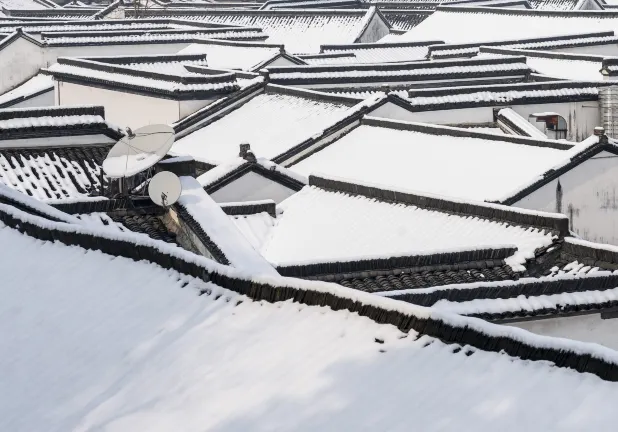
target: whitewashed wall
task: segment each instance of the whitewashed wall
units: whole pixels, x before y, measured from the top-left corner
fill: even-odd
[[[558,211],[565,214],[569,217],[571,229],[584,239],[596,242],[607,243],[618,245],[618,156],[608,152],[602,152],[576,167],[514,204],[516,207],[553,212]],[[562,202],[559,210],[556,189],[559,180],[562,190]]]
[[[214,102],[218,98],[211,98],[213,99],[193,100],[187,100],[179,101],[179,119],[183,118]]]
[[[105,107],[106,120],[118,126],[128,126],[135,128],[150,124],[169,124],[179,120],[180,109],[178,101],[139,95],[63,82],[56,82],[56,104],[60,106],[79,105],[99,105]]]
[[[618,319],[601,319],[600,314],[592,314],[588,315],[583,315],[521,322],[507,324],[510,326],[521,328],[540,335],[568,338],[585,342],[592,342],[600,344],[613,349],[618,349]]]
[[[240,202],[260,200],[271,199],[277,204],[285,199],[295,193],[295,191],[253,172],[249,172],[225,186],[210,195],[217,203],[234,202]]]
[[[14,88],[37,74],[41,67],[45,66],[42,48],[31,42],[23,38],[18,38],[0,51],[0,94],[4,93]]]
[[[601,122],[598,101],[578,102],[512,105],[512,109],[523,117],[527,119],[530,114],[537,112],[556,112],[564,117],[568,125],[567,139],[573,141],[581,141],[593,134],[594,127],[599,126]],[[378,117],[400,120],[438,124],[468,124],[493,122],[493,107],[470,108],[417,112],[409,112],[393,104],[386,104],[373,111],[370,115]],[[542,123],[532,123],[542,131]]]

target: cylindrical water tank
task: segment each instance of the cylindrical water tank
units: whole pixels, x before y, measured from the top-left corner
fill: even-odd
[[[601,113],[601,119],[603,127],[605,130],[605,134],[611,137],[618,138],[618,85],[614,86],[602,87],[599,88],[599,105]]]

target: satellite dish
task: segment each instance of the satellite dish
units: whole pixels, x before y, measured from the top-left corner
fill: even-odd
[[[180,197],[182,189],[180,180],[174,173],[167,171],[163,171],[156,174],[149,183],[148,188],[148,192],[151,199],[155,204],[163,207],[167,207],[175,203]]]
[[[128,135],[124,137],[113,146],[107,157],[103,162],[103,169],[108,176],[112,178],[117,178],[130,177],[143,171],[153,166],[165,156],[171,147],[174,141],[174,132],[173,128],[167,125],[150,125],[138,129],[134,132],[127,128]]]

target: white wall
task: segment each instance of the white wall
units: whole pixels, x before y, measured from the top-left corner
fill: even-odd
[[[14,88],[37,74],[40,68],[46,65],[44,61],[42,48],[23,38],[18,38],[0,51],[0,95]]]
[[[527,119],[530,114],[538,112],[556,112],[564,117],[568,125],[567,139],[571,141],[581,141],[593,134],[594,127],[601,125],[600,111],[596,101],[578,102],[514,105],[510,106],[518,114]],[[394,118],[409,121],[442,124],[487,123],[493,121],[493,107],[469,108],[410,113],[409,117],[386,105],[383,110],[376,110],[371,114],[387,118]],[[542,130],[542,124],[531,123],[538,127]]]
[[[537,334],[549,336],[567,338],[585,342],[592,342],[600,344],[613,349],[618,349],[618,319],[601,319],[600,314],[591,314],[589,315],[584,315],[520,322],[507,324],[507,325],[524,329]]]
[[[558,211],[556,194],[557,184],[559,179],[563,191],[561,208],[561,212],[569,216],[571,229],[585,239],[591,241],[618,245],[618,156],[608,152],[602,152],[576,167],[514,204],[516,207],[553,212]]]
[[[390,31],[387,25],[380,17],[376,12],[372,18],[369,24],[359,39],[359,43],[367,43],[376,42],[382,38],[390,33]]]
[[[151,97],[98,88],[63,82],[56,82],[56,104],[61,106],[78,105],[99,105],[105,108],[106,120],[118,126],[135,128],[150,124],[169,124],[179,120],[179,101]]]
[[[253,201],[257,200],[272,199],[278,204],[285,199],[295,193],[295,191],[253,172],[249,172],[225,186],[210,195],[214,201],[219,203]]]
[[[267,67],[292,66],[297,66],[297,64],[289,60],[282,56],[280,56],[270,63],[267,64]]]

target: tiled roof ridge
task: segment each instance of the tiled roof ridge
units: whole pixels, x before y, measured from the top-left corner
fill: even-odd
[[[614,289],[618,286],[618,274],[612,274],[604,271],[603,274],[567,275],[544,278],[524,278],[514,281],[485,282],[456,285],[447,285],[431,288],[385,292],[380,294],[388,297],[422,306],[430,307],[442,300],[453,302],[463,302],[481,299],[503,299],[516,298],[522,295],[529,297],[567,293],[573,293],[589,291],[602,291]]]
[[[500,92],[517,91],[575,89],[605,86],[611,85],[611,83],[605,82],[557,80],[555,81],[533,82],[498,84],[491,84],[480,86],[456,86],[444,88],[436,88],[412,89],[408,90],[408,98],[422,97],[443,96],[478,93],[483,92]]]
[[[448,4],[436,6],[436,11],[452,13],[485,13],[499,15],[537,16],[572,17],[603,18],[614,18],[618,16],[618,12],[602,10],[574,10],[570,11],[535,9],[519,9],[479,6],[448,6]]]
[[[345,104],[351,107],[364,100],[350,96],[333,94],[310,89],[292,87],[268,83],[265,88],[265,93],[270,93],[287,95],[296,96],[319,101]]]
[[[103,106],[89,105],[82,106],[54,106],[44,107],[22,108],[18,108],[0,109],[0,120],[8,120],[16,118],[26,118],[46,116],[56,117],[59,116],[71,116],[86,115],[99,116],[105,119],[105,110]]]
[[[279,74],[298,72],[307,73],[330,72],[339,72],[349,70],[354,71],[375,70],[379,71],[384,70],[419,69],[437,69],[454,66],[473,66],[501,64],[526,63],[526,56],[513,56],[515,57],[495,58],[452,59],[445,60],[421,61],[416,61],[393,63],[378,63],[331,65],[288,66],[281,66],[268,68],[269,74],[281,73]]]
[[[283,9],[267,10],[237,9],[229,9],[211,10],[184,8],[163,8],[161,9],[151,9],[144,11],[146,17],[160,15],[166,16],[199,15],[242,15],[265,16],[279,15],[296,17],[309,16],[316,16],[333,15],[331,16],[344,15],[365,16],[368,10],[364,9],[291,9],[287,10]],[[128,8],[127,15],[132,15],[132,11]]]
[[[211,183],[205,186],[204,189],[207,193],[211,194],[215,192],[248,172],[255,171],[261,175],[273,181],[280,183],[293,190],[298,191],[306,185],[282,171],[277,169],[269,169],[265,167],[258,160],[255,162],[248,161],[235,168]]]
[[[599,32],[595,32],[577,33],[564,35],[529,38],[511,39],[496,41],[475,42],[461,43],[449,43],[441,45],[434,45],[429,48],[429,55],[436,51],[464,49],[467,48],[477,48],[481,46],[492,46],[515,45],[520,45],[545,42],[559,41],[576,40],[574,39],[614,36],[614,31],[603,31]]]
[[[130,197],[126,198],[106,199],[91,200],[73,200],[65,202],[56,202],[49,205],[59,210],[72,215],[80,214],[100,213],[98,212],[111,213],[127,210],[132,213],[137,214],[163,214],[163,209],[152,202],[149,197]]]
[[[178,138],[194,131],[194,129],[189,130],[192,126],[199,125],[204,126],[218,120],[219,116],[211,117],[216,113],[228,108],[235,109],[247,102],[259,94],[263,93],[266,85],[265,81],[262,80],[241,89],[226,97],[218,100],[195,112],[181,119],[172,125],[176,133]],[[228,114],[226,110],[223,115]],[[204,120],[204,124],[200,123]]]
[[[85,61],[110,64],[134,63],[139,64],[143,63],[162,62],[198,61],[203,60],[207,60],[207,54],[188,54],[168,53],[166,54],[127,55],[97,56],[83,56],[76,59],[78,61]],[[71,57],[61,57],[58,59],[64,62],[70,59],[74,59]]]
[[[403,204],[415,206],[420,208],[465,216],[472,216],[495,221],[557,232],[561,237],[569,234],[569,220],[565,215],[530,211],[522,209],[474,201],[457,200],[446,197],[427,194],[411,191],[404,191],[393,189],[387,189],[380,187],[346,180],[313,175],[309,175],[309,185],[328,191],[337,192],[352,195],[358,195],[392,204]]]
[[[4,39],[0,40],[0,51],[5,48],[12,44],[12,43],[18,39],[24,39],[36,45],[37,46],[42,47],[43,43],[35,39],[28,34],[24,33],[21,27],[17,27],[14,32]]]
[[[229,94],[239,88],[233,72],[217,75],[182,76],[167,74],[96,62],[71,58],[58,58],[58,64],[76,67],[85,71],[92,70],[129,76],[146,78],[169,83],[194,84],[216,84],[227,83],[228,85],[217,88],[203,89],[199,90],[175,88],[171,89],[156,88],[122,81],[91,77],[84,73],[78,73],[62,71],[52,71],[48,69],[41,69],[42,72],[66,82],[74,82],[78,84],[88,83],[90,85],[96,85],[114,90],[121,88],[125,91],[132,91],[138,94],[159,97],[169,97],[179,100],[200,98],[207,95]]]
[[[371,49],[380,48],[414,47],[421,46],[428,46],[444,44],[444,41],[434,41],[415,41],[393,42],[381,42],[364,43],[342,44],[336,44],[320,45],[320,53],[324,53],[326,51],[332,51],[339,50],[343,51],[348,50]]]
[[[97,13],[100,9],[96,8],[78,8],[74,9],[70,8],[54,9],[9,9],[2,6],[2,12],[6,15],[13,16],[11,17],[27,18],[31,16],[37,16],[42,17],[61,14],[67,16],[75,15],[76,16],[80,16]]]
[[[54,90],[53,82],[49,87],[33,92],[28,94],[18,95],[8,100],[3,101],[5,102],[0,103],[0,110],[7,108],[36,97],[43,94]]]
[[[228,216],[234,216],[251,215],[264,212],[268,213],[271,217],[276,218],[276,203],[272,200],[264,200],[260,201],[241,202],[227,203],[219,203],[222,209]]]
[[[91,19],[97,20],[101,20],[102,19],[111,12],[117,9],[119,6],[124,5],[124,1],[122,0],[118,0],[111,2],[108,6],[100,10],[93,15],[92,15]]]
[[[495,203],[506,205],[512,205],[531,193],[559,177],[566,172],[576,167],[590,158],[604,151],[608,151],[614,154],[618,155],[618,150],[617,146],[609,143],[600,142],[591,146],[582,148],[582,150],[571,157],[569,162],[565,164],[560,164],[559,166],[551,168],[539,176],[538,180],[523,186],[512,192]]]
[[[241,41],[226,40],[218,39],[214,39],[200,38],[194,43],[202,44],[206,44],[228,46],[233,46],[255,48],[269,48],[278,49],[282,52],[285,48],[284,44],[276,44],[263,42]],[[257,30],[262,28],[256,27]],[[213,30],[219,30],[218,28]],[[248,28],[253,28],[251,27],[245,27]]]
[[[81,58],[67,57],[58,58],[58,64],[72,66],[106,72],[154,79],[164,81],[180,82],[184,84],[205,84],[227,82],[235,80],[235,72],[227,71],[221,74],[211,75],[203,74],[199,76],[184,76],[147,70],[137,69],[127,66],[114,64],[113,62],[103,62],[95,60]],[[49,72],[53,75],[65,73],[63,72]],[[95,80],[91,76],[85,78]],[[205,58],[205,55],[200,56]]]
[[[588,55],[572,53],[559,53],[544,51],[526,49],[480,46],[479,51],[483,53],[511,55],[523,55],[527,57],[535,57],[566,60],[585,61],[591,61],[600,62],[607,56],[599,55]]]
[[[318,263],[278,266],[277,271],[283,276],[303,278],[345,274],[345,278],[352,277],[357,273],[372,271],[386,271],[391,274],[392,270],[409,268],[446,266],[455,267],[464,263],[484,261],[502,261],[516,252],[517,248],[513,246],[497,246],[478,249],[451,251],[440,251],[408,256],[401,256],[361,259],[349,261],[334,261]]]
[[[566,237],[562,247],[563,252],[577,257],[593,259],[596,263],[598,261],[602,265],[603,263],[616,264],[618,265],[618,248],[612,245],[590,242],[571,237]]]
[[[228,258],[217,244],[209,236],[199,222],[197,222],[186,208],[181,203],[177,203],[172,206],[183,221],[187,224],[208,250],[208,251],[218,263],[225,265],[229,265],[231,264]]]
[[[218,33],[224,31],[235,31],[239,32],[246,31],[260,30],[262,29],[249,27],[245,28],[226,27],[222,28],[176,28],[136,29],[106,30],[98,30],[90,31],[86,30],[72,31],[44,31],[40,32],[41,37],[49,41],[58,38],[75,37],[73,38],[86,37],[103,37],[126,36],[159,35],[189,34],[194,35],[197,44],[204,41],[226,42],[228,41],[217,39],[207,39],[207,33],[211,32]],[[250,42],[242,42],[245,43],[252,43]]]
[[[512,329],[499,328],[480,321],[393,301],[368,294],[346,289],[337,285],[288,278],[249,276],[240,270],[220,265],[210,260],[147,238],[138,237],[125,233],[110,233],[89,228],[51,222],[41,223],[38,217],[31,216],[7,205],[0,205],[0,220],[9,227],[43,241],[52,241],[136,260],[147,260],[162,267],[202,279],[244,295],[254,300],[261,300],[274,303],[288,300],[312,306],[326,306],[334,310],[344,310],[364,316],[380,324],[392,324],[405,333],[411,330],[437,338],[446,343],[466,344],[486,351],[501,352],[526,360],[541,360],[553,362],[557,367],[568,367],[580,372],[590,372],[605,380],[618,382],[618,358],[613,351],[596,345],[573,342],[568,345],[558,339],[533,335]]]
[[[562,150],[569,150],[573,148],[575,144],[565,143],[561,141],[548,139],[544,140],[540,139],[513,135],[498,135],[493,133],[441,125],[394,120],[374,117],[365,116],[360,123],[369,126],[386,127],[400,130],[415,131],[435,135],[444,135],[485,139],[486,140],[538,147],[552,148]]]

